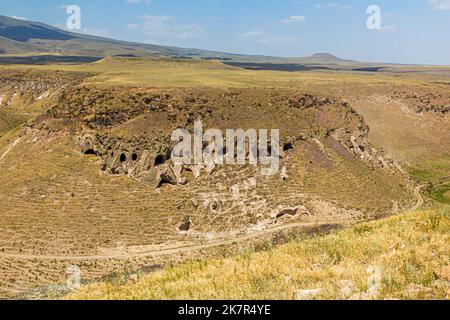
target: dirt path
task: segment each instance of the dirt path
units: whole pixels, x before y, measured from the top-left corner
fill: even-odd
[[[6,147],[6,149],[0,157],[0,161],[4,159],[9,152],[20,142],[21,138],[17,138],[16,140],[11,143],[11,144]]]
[[[124,254],[99,255],[83,256],[68,256],[46,255],[38,255],[16,254],[0,253],[0,258],[9,258],[31,260],[35,259],[48,260],[68,260],[72,261],[97,260],[123,259],[149,257],[159,257],[163,256],[202,250],[229,245],[235,244],[254,239],[281,231],[297,228],[302,228],[321,227],[329,225],[344,224],[353,224],[371,221],[369,220],[353,220],[344,219],[338,220],[319,221],[306,223],[294,223],[270,226],[263,230],[249,234],[235,237],[236,238],[213,241],[204,244],[169,247],[153,250],[144,250],[140,252]],[[404,212],[409,213],[417,210],[423,205],[424,200],[421,194],[424,184],[415,188],[414,193],[417,198],[417,203],[411,208]]]
[[[46,255],[38,255],[16,254],[0,253],[0,258],[6,258],[25,259],[30,260],[34,259],[53,260],[75,260],[79,261],[84,260],[99,260],[120,259],[124,259],[144,257],[155,257],[175,254],[201,250],[228,245],[234,244],[257,238],[262,236],[289,229],[296,228],[317,227],[335,224],[340,224],[352,222],[352,220],[332,220],[324,222],[294,223],[270,227],[260,231],[245,235],[240,236],[230,239],[219,240],[197,245],[188,245],[184,246],[170,247],[139,252],[131,254],[92,255],[90,256],[68,256]],[[352,223],[365,222],[365,220],[356,220]]]
[[[407,211],[407,213],[411,212],[416,211],[424,204],[424,200],[422,195],[421,192],[425,185],[421,185],[417,187],[416,187],[414,191],[414,194],[417,198],[417,204]]]

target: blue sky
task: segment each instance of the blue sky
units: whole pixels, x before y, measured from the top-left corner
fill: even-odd
[[[68,5],[79,5],[82,15],[82,32],[131,41],[242,53],[292,57],[309,55],[318,52],[328,52],[344,58],[366,61],[429,64],[450,64],[450,0],[299,0],[84,0],[44,0],[40,1],[20,0],[1,0],[0,14],[44,22],[56,26],[63,27],[68,16],[64,8]],[[369,30],[365,24],[369,16],[367,9],[369,5],[377,5],[381,10],[381,30]]]

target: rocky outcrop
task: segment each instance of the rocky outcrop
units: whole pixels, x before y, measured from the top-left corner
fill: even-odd
[[[340,142],[350,153],[354,155],[370,166],[380,168],[392,170],[396,170],[403,171],[400,165],[393,160],[385,156],[383,152],[379,151],[372,146],[367,138],[368,134],[368,129],[355,132],[347,132],[343,129],[339,129],[333,134],[333,138]]]
[[[159,140],[156,136],[155,138],[146,140],[137,138],[129,140],[119,138],[98,133],[86,133],[76,137],[75,142],[80,152],[84,154],[94,154],[101,158],[103,162],[101,169],[104,173],[115,175],[127,175],[141,181],[156,187],[163,182],[176,183],[177,179],[169,164],[171,148],[169,142]]]
[[[81,86],[63,93],[58,102],[50,109],[49,114],[54,117],[68,119],[82,124],[92,130],[96,130],[107,127],[112,127],[121,124],[146,112],[175,112],[175,102],[170,95],[139,90],[135,89],[127,90],[115,88],[101,89]]]
[[[445,115],[450,113],[450,96],[446,95],[443,93],[421,93],[399,92],[394,92],[392,96],[393,100],[398,100],[404,102],[413,112],[418,113],[433,113],[439,115]]]
[[[450,113],[450,105],[440,105],[442,106],[436,105],[431,105],[427,106],[417,106],[412,109],[417,113],[430,112],[443,115]]]
[[[92,88],[78,88],[71,92],[63,95],[61,105],[53,110],[55,118],[71,119],[85,131],[74,140],[81,153],[94,154],[102,159],[101,169],[105,174],[116,175],[126,175],[146,185],[158,188],[163,184],[184,185],[201,177],[202,173],[211,176],[221,172],[221,167],[213,164],[176,166],[171,160],[172,144],[170,140],[171,130],[178,128],[187,128],[190,133],[193,128],[193,122],[199,118],[205,123],[205,128],[216,125],[223,126],[227,117],[234,127],[240,126],[242,119],[234,112],[241,112],[243,108],[247,108],[249,113],[259,109],[258,105],[239,108],[224,108],[218,100],[219,96],[208,92],[202,92],[200,96],[208,94],[205,98],[190,96],[185,92],[158,93],[151,90],[132,89],[126,92],[119,88],[103,90]],[[270,100],[281,98],[278,107],[270,102],[276,113],[282,106],[288,115],[284,121],[277,124],[282,133],[279,153],[282,161],[278,178],[286,182],[290,177],[286,170],[290,154],[297,144],[309,141],[314,143],[319,154],[327,156],[322,160],[330,166],[333,161],[323,142],[328,139],[339,155],[347,157],[355,156],[370,167],[397,170],[402,170],[394,161],[386,157],[369,143],[368,137],[369,129],[363,118],[353,110],[347,102],[339,101],[308,94],[286,97],[269,96]],[[224,99],[234,99],[243,98],[239,94],[223,93],[220,97]],[[285,129],[294,114],[300,124],[302,120],[307,125],[299,127],[298,122]],[[136,128],[141,128],[149,131],[140,133]],[[121,134],[122,130],[129,130],[127,134]],[[266,127],[273,127],[273,123],[268,123]],[[207,105],[211,102],[214,108]],[[255,99],[252,94],[249,98]]]
[[[21,97],[26,98],[27,102],[31,103],[45,99],[53,95],[80,83],[85,78],[90,74],[75,73],[45,72],[26,71],[8,70],[3,70],[0,79],[0,105],[9,106],[16,97]]]
[[[314,95],[310,94],[302,94],[302,95],[292,98],[289,99],[289,106],[292,108],[307,108],[318,107],[326,105],[332,103],[332,100],[328,98],[320,98]]]
[[[137,180],[146,185],[157,188],[166,183],[176,185],[184,185],[188,183],[188,179],[184,174],[189,171],[194,179],[199,178],[203,171],[211,176],[216,170],[216,165],[177,165],[172,162],[171,157],[171,146],[169,141],[162,141],[155,138],[146,140],[137,138],[128,140],[93,132],[91,133],[86,133],[76,136],[75,143],[80,153],[87,155],[95,155],[102,159],[101,171],[106,174],[115,175],[126,175]]]

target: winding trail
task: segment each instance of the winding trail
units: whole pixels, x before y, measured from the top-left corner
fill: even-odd
[[[414,195],[417,197],[417,201],[416,205],[409,209],[406,213],[410,213],[411,212],[416,211],[424,204],[424,200],[422,195],[421,192],[425,185],[420,185],[416,187],[414,191]]]
[[[47,255],[10,254],[6,253],[0,253],[0,258],[7,258],[31,260],[35,259],[46,260],[68,260],[73,261],[96,260],[127,259],[131,258],[158,257],[176,254],[196,251],[214,248],[223,246],[236,244],[268,235],[281,231],[297,228],[310,228],[341,224],[353,224],[372,221],[374,219],[341,219],[339,220],[332,220],[303,223],[294,223],[270,226],[263,230],[229,239],[218,240],[196,245],[191,245],[172,247],[160,248],[162,249],[144,250],[140,252],[122,254],[98,255],[84,256],[69,256]],[[415,188],[414,195],[418,198],[415,205],[403,213],[404,214],[416,211],[424,204],[424,200],[421,191],[426,185],[420,185]]]

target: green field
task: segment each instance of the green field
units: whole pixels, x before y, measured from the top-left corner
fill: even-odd
[[[420,163],[420,167],[416,167],[411,169],[411,174],[413,178],[422,183],[428,183],[429,185],[428,191],[431,198],[438,202],[446,204],[450,204],[450,157],[443,157],[441,158],[424,161]]]

